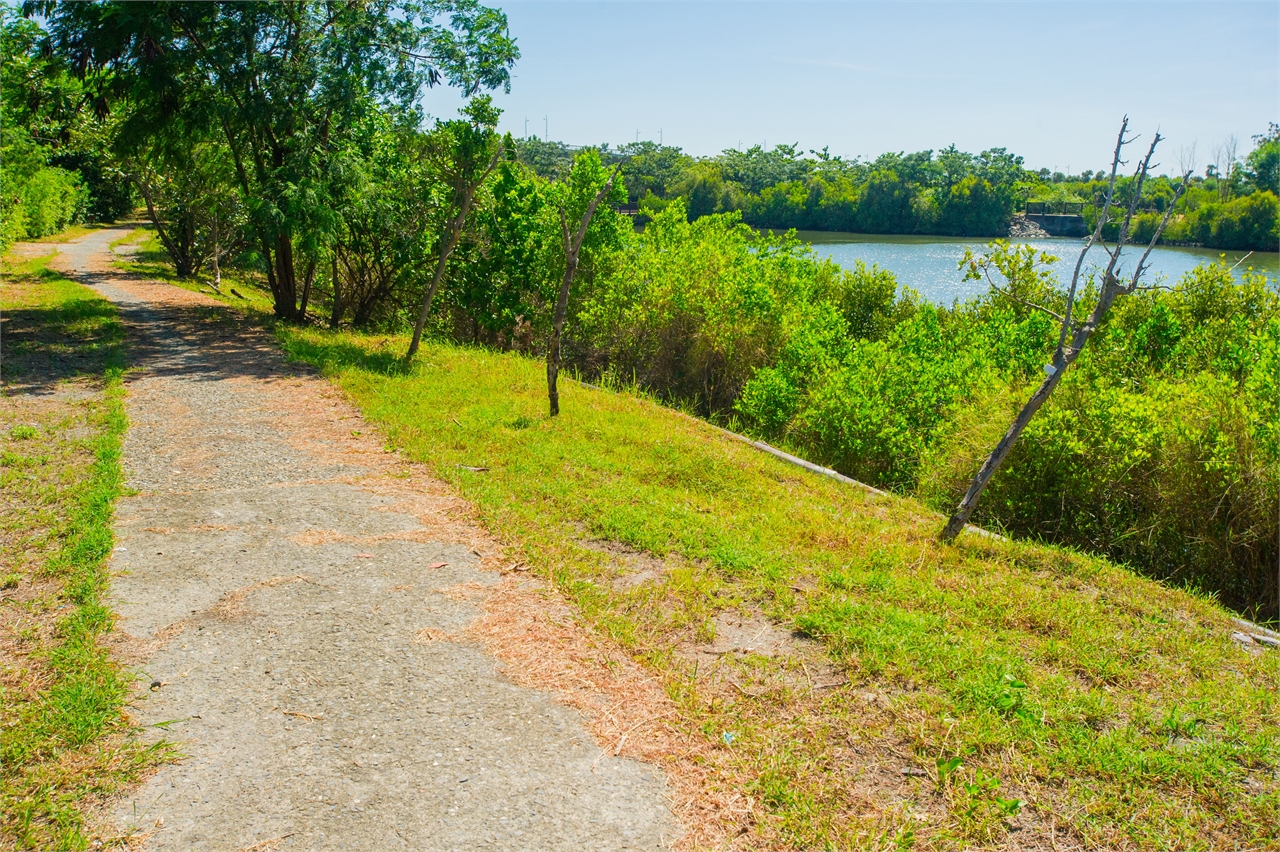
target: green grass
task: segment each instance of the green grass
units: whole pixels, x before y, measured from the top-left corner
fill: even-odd
[[[1050,825],[1059,848],[1154,849],[1280,849],[1280,653],[1247,653],[1229,640],[1232,615],[1211,600],[1161,585],[1099,559],[1045,546],[965,536],[953,547],[932,540],[945,519],[913,500],[875,496],[787,465],[636,395],[562,385],[562,417],[547,418],[543,364],[527,358],[429,342],[411,369],[401,363],[406,338],[275,326],[289,356],[321,367],[387,435],[389,445],[425,465],[474,504],[483,523],[572,601],[583,623],[619,644],[663,685],[679,709],[681,727],[715,746],[702,767],[707,788],[738,790],[751,810],[745,847],[805,849],[1051,847]],[[727,655],[709,672],[691,651],[715,635],[717,613],[758,613],[807,637],[787,656]],[[616,541],[665,559],[669,571],[659,580],[628,587],[615,584],[622,569],[588,539]],[[265,323],[270,299],[242,288]]]
[[[102,599],[107,586],[114,505],[124,486],[119,447],[127,424],[123,406],[124,332],[113,307],[97,294],[48,270],[45,258],[7,267],[1,295],[6,316],[4,368],[5,382],[39,387],[45,395],[7,397],[0,413],[0,494],[4,519],[0,524],[0,567],[7,593],[0,608],[2,674],[0,700],[0,837],[15,848],[85,849],[84,808],[132,780],[166,754],[167,745],[144,747],[131,737],[122,708],[132,677],[100,643],[113,626],[113,615]]]
[[[543,365],[525,358],[442,344],[428,345],[410,371],[397,361],[405,339],[282,327],[279,336],[291,357],[321,366],[387,434],[390,444],[428,467],[476,505],[484,522],[573,601],[584,620],[647,666],[681,708],[684,726],[716,742],[723,755],[712,762],[712,776],[742,787],[756,799],[753,845],[772,848],[860,848],[884,843],[939,849],[1043,840],[1051,823],[1089,847],[1160,849],[1260,848],[1280,846],[1280,653],[1249,654],[1230,642],[1230,615],[1211,601],[1143,579],[1098,559],[1046,547],[966,536],[954,547],[932,541],[943,518],[909,499],[883,498],[798,470],[631,394],[563,387],[561,418],[547,418]],[[713,636],[717,612],[758,612],[803,634],[848,682],[832,690],[810,691],[790,660],[745,655],[711,678],[696,670],[689,648]],[[616,541],[672,561],[666,578],[630,589],[615,586],[618,567],[582,543],[589,538]]]

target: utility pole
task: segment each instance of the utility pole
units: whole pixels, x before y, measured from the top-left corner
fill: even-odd
[[[544,142],[549,141],[548,122],[548,117],[544,114]]]
[[[528,137],[528,117],[525,117],[524,122],[524,138],[527,139]]]
[[[660,129],[660,147],[664,146],[663,145],[663,131],[661,127]]]
[[[635,133],[635,140],[637,144],[639,140],[639,130],[637,129]]]

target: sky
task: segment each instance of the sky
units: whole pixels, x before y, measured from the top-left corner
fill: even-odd
[[[851,2],[531,2],[487,0],[505,11],[522,55],[512,74],[511,93],[494,95],[504,114],[500,128],[522,137],[527,132],[576,145],[658,140],[696,155],[713,155],[726,148],[786,143],[866,160],[886,151],[938,150],[952,144],[972,152],[1000,146],[1025,157],[1027,167],[1077,172],[1107,166],[1122,116],[1147,140],[1157,128],[1167,139],[1161,161],[1170,171],[1194,143],[1197,169],[1202,171],[1216,146],[1235,133],[1242,157],[1271,121],[1280,121],[1280,2],[1133,2],[873,3]],[[424,103],[435,116],[454,117],[461,100],[456,90],[435,89]]]

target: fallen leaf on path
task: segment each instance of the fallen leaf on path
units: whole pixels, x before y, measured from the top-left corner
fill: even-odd
[[[450,563],[444,562],[438,562],[426,566],[430,569],[437,569],[445,567]]]
[[[364,553],[358,553],[354,555],[354,558],[374,558],[374,554]]]
[[[282,711],[283,715],[296,717],[311,721],[318,721],[322,719],[323,715],[312,715],[295,711]]]

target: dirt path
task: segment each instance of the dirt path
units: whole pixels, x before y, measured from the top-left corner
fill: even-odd
[[[445,488],[384,449],[329,383],[283,361],[270,337],[218,317],[211,299],[166,285],[144,282],[112,270],[108,244],[127,232],[106,229],[61,246],[57,264],[117,303],[134,338],[124,461],[133,495],[119,503],[113,589],[122,653],[159,685],[140,692],[131,710],[138,721],[179,744],[186,758],[161,769],[113,814],[119,830],[136,833],[154,850],[326,849],[375,850],[611,850],[664,848],[677,833],[659,772],[636,761],[603,755],[577,713],[507,679],[479,645],[439,639],[464,627],[479,614],[459,588],[497,583],[498,548]]]

